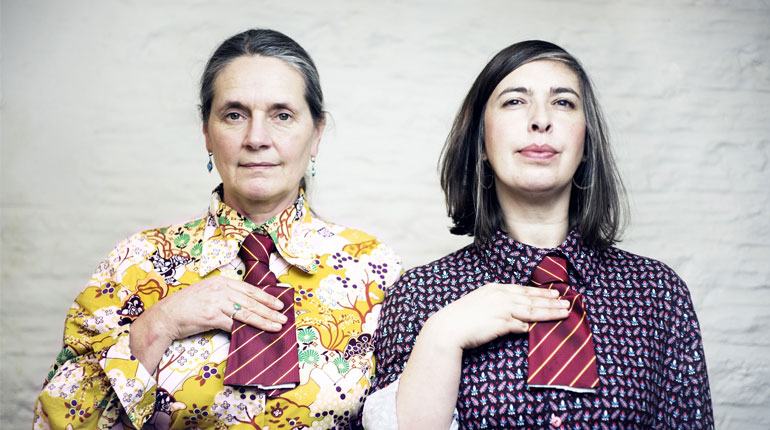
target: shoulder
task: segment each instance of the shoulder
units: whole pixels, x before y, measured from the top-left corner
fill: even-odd
[[[608,281],[610,286],[614,285],[620,287],[633,287],[644,295],[660,297],[665,300],[673,300],[681,304],[685,302],[690,303],[690,294],[686,284],[673,268],[657,259],[639,255],[616,247],[610,247],[598,253],[599,269],[600,275]]]
[[[461,297],[484,283],[488,282],[488,272],[482,268],[482,263],[477,246],[471,244],[427,264],[414,267],[406,271],[395,285],[388,292],[386,300],[386,307],[392,306],[397,307],[402,305],[416,309],[422,309],[426,316]]]
[[[473,243],[429,263],[409,269],[403,276],[405,282],[411,282],[430,281],[437,282],[443,279],[451,279],[459,277],[465,277],[471,274],[483,272],[480,267],[481,261],[478,249]]]
[[[107,257],[100,263],[97,273],[102,270],[114,272],[119,267],[124,267],[132,265],[140,265],[144,262],[149,260],[152,255],[161,254],[165,257],[175,255],[188,261],[200,256],[207,217],[199,217],[189,221],[160,227],[147,229],[133,234],[123,239],[112,249]]]
[[[680,279],[676,272],[668,265],[656,259],[640,255],[615,247],[610,247],[598,252],[598,256],[603,264],[625,272],[643,272],[650,276],[659,277],[663,276],[673,278]]]
[[[318,250],[320,254],[328,254],[342,251],[354,256],[366,255],[375,256],[380,260],[394,264],[401,268],[401,263],[400,259],[393,249],[375,236],[367,232],[324,220],[313,216],[307,226],[306,234],[313,240],[313,248]]]

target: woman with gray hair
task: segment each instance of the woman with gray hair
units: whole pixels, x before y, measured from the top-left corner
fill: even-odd
[[[454,234],[474,236],[474,243],[432,263],[409,270],[387,294],[375,340],[377,367],[372,394],[366,401],[364,424],[367,428],[446,429],[452,426],[471,429],[549,428],[558,429],[612,429],[616,428],[711,429],[713,424],[709,386],[699,327],[687,287],[672,269],[659,262],[615,248],[626,206],[624,191],[614,163],[606,129],[590,80],[580,63],[562,48],[544,41],[524,41],[501,50],[481,71],[460,108],[441,157],[441,179]]]
[[[201,78],[200,105],[210,173],[215,165],[223,182],[212,193],[206,215],[185,223],[141,232],[121,242],[100,265],[67,314],[63,347],[46,379],[35,407],[34,428],[347,428],[354,425],[374,371],[372,337],[385,291],[401,273],[400,261],[389,248],[366,233],[320,220],[310,209],[305,195],[307,167],[312,178],[325,121],[319,75],[312,60],[302,47],[286,35],[272,30],[248,30],[223,41],[209,60]]]

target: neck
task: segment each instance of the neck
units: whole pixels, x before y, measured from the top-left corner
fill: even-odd
[[[254,201],[250,201],[239,197],[225,189],[223,193],[223,202],[251,221],[258,225],[263,224],[295,203],[299,193],[298,189],[296,193],[291,193],[272,199]]]
[[[507,193],[501,193],[498,187],[498,199],[504,216],[506,229],[510,237],[522,243],[541,248],[554,248],[561,244],[566,238],[569,231],[569,204],[570,190],[568,186],[565,190],[553,195],[544,195],[536,194],[518,195]]]

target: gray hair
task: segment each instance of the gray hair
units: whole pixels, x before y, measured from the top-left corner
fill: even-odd
[[[201,116],[204,126],[208,121],[214,96],[214,85],[216,78],[221,71],[235,59],[242,56],[257,55],[279,58],[294,68],[302,75],[305,86],[305,92],[304,96],[315,124],[319,125],[324,119],[323,100],[319,74],[313,61],[307,52],[294,40],[280,32],[268,29],[251,29],[237,34],[222,42],[209,59],[201,77],[200,88],[200,107]]]

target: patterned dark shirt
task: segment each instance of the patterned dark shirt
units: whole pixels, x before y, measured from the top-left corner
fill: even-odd
[[[508,335],[464,353],[457,404],[460,427],[466,429],[520,428],[579,429],[714,429],[712,405],[699,324],[686,286],[673,270],[662,263],[612,247],[602,250],[593,249],[582,244],[579,233],[573,230],[561,245],[553,249],[541,249],[516,242],[500,231],[487,242],[470,245],[429,264],[411,269],[388,291],[375,338],[377,369],[372,391],[385,387],[401,374],[418,334],[428,317],[448,304],[483,285],[492,282],[527,285],[535,267],[547,253],[554,252],[567,258],[571,285],[583,294],[594,338],[600,382],[596,393],[577,393],[554,389],[528,388],[526,383],[528,342],[525,334]]]

